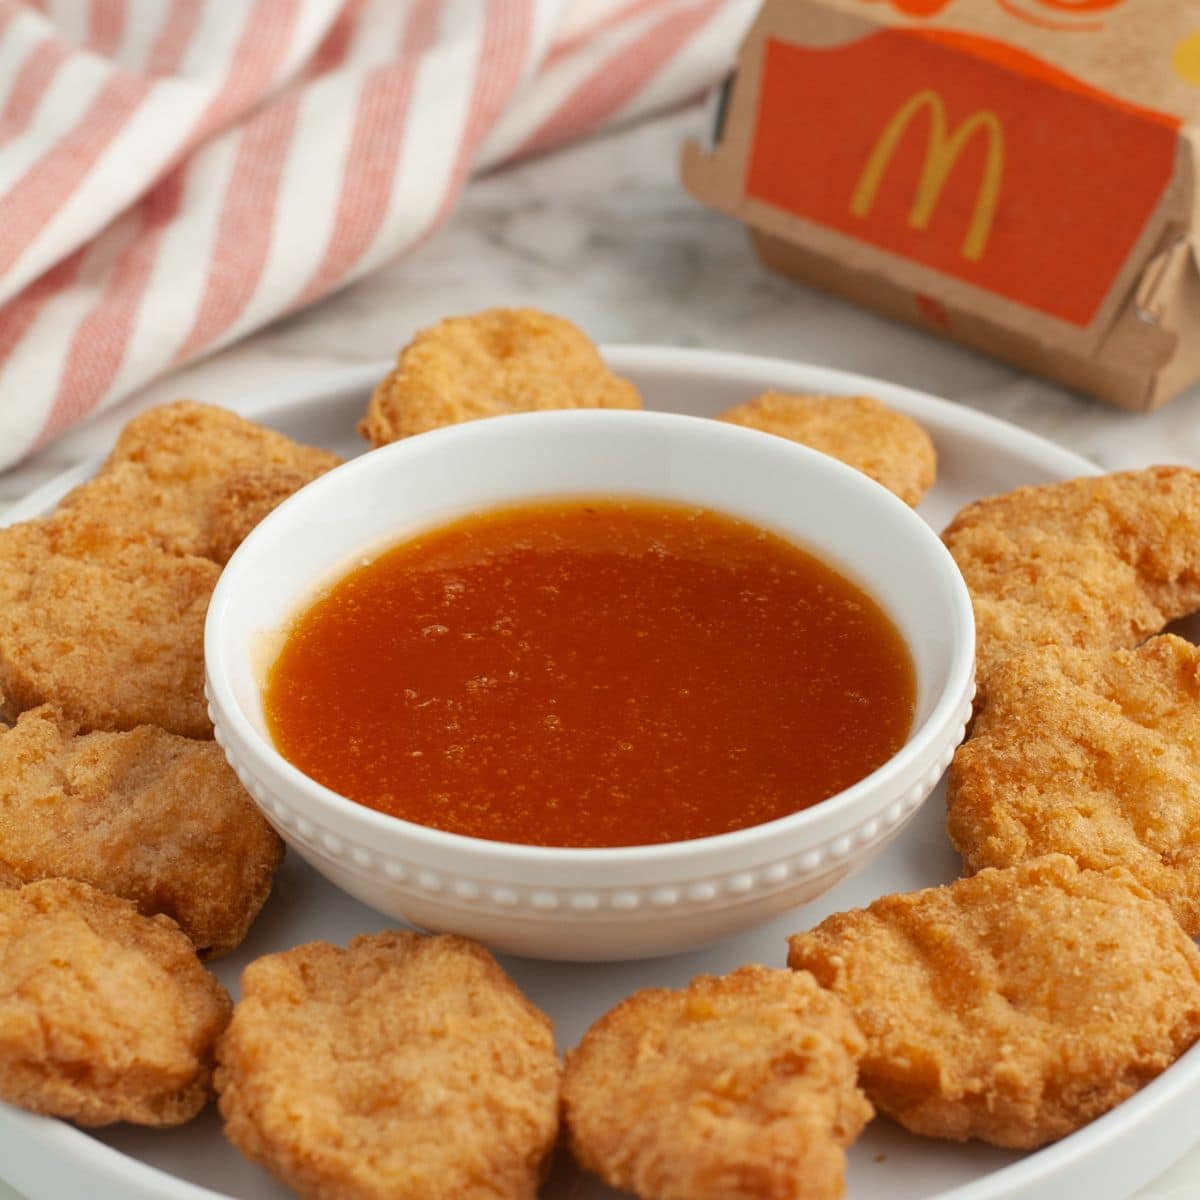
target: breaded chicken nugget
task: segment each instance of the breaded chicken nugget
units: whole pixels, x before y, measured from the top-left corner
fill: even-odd
[[[575,1158],[611,1185],[648,1200],[835,1200],[843,1194],[845,1150],[873,1114],[856,1083],[856,1067],[865,1044],[845,1005],[807,974],[748,965],[724,977],[699,976],[684,990],[647,989],[630,996],[594,1024],[567,1060],[563,1088],[565,1117]]]
[[[308,475],[285,467],[266,467],[241,470],[231,475],[212,491],[202,542],[205,556],[223,565],[254,527],[281,503],[312,480]]]
[[[971,504],[958,514],[942,535],[970,590],[975,608],[979,683],[984,694],[995,668],[1014,653],[1038,645],[1066,645],[1095,648],[1130,648],[1174,620],[1200,608],[1200,472],[1181,467],[1158,467],[1020,489]]]
[[[74,512],[0,529],[0,690],[9,720],[28,708],[51,702],[83,729],[123,730],[150,723],[190,738],[212,736],[203,691],[203,627],[208,603],[220,569],[208,559],[168,554],[146,545],[116,543],[104,526],[83,520]]]
[[[718,419],[781,436],[841,460],[887,488],[914,508],[933,484],[936,476],[936,452],[931,439],[918,423],[869,396],[826,396],[786,394],[770,391],[719,415]]]
[[[146,725],[125,733],[82,733],[50,705],[23,713],[12,730],[0,730],[0,873],[19,883],[57,876],[84,881],[100,890],[132,900],[144,915],[163,913],[175,920],[202,953],[222,954],[239,945],[266,898],[284,846],[239,783],[215,742],[189,740]]]
[[[882,898],[866,909],[831,916],[813,931],[790,939],[789,965],[810,972],[847,1001],[867,1040],[859,1080],[875,1106],[917,1134],[960,1140],[976,1138],[1010,1148],[1033,1148],[1065,1136],[1112,1108],[1165,1069],[1200,1037],[1200,952],[1175,921],[1169,909],[1123,872],[1082,871],[1066,856],[1054,855],[1003,870],[990,869],[943,887]]]
[[[1200,936],[1200,649],[1176,637],[1164,634],[1133,650],[1086,650],[1045,646],[995,666],[990,680],[987,706],[976,719],[972,738],[958,750],[950,770],[948,830],[969,871],[1008,866],[1049,853],[1064,852],[1086,869],[1124,866],[1146,888],[1166,902],[1189,935]]]
[[[550,1021],[529,1003],[483,947],[461,938],[390,932],[355,938],[346,950],[321,942],[261,958],[246,968],[234,1017],[218,1048],[217,1088],[227,1137],[250,1158],[262,1164],[302,1197],[329,1200],[533,1200],[558,1128],[559,1072]]]
[[[215,1042],[230,1017],[230,996],[200,964],[190,942],[170,919],[141,917],[131,903],[69,880],[48,880],[0,892],[0,1098],[40,1113],[65,1117],[85,1126],[125,1121],[157,1126],[178,1125],[196,1115],[210,1096]]]
[[[182,401],[153,408],[130,420],[97,476],[73,490],[60,502],[63,511],[75,511],[105,526],[113,540],[139,542],[179,555],[195,555],[223,563],[235,547],[229,487],[231,478],[250,471],[256,474],[260,496],[268,487],[276,502],[342,461],[326,450],[305,446],[221,407]],[[236,527],[246,534],[252,526],[249,507],[241,506]],[[271,508],[257,501],[254,508],[260,518]]]
[[[399,356],[396,368],[376,387],[358,431],[376,447],[428,430],[473,419],[525,411],[586,408],[640,409],[642,403],[633,385],[609,371],[592,342],[569,320],[532,309],[492,309],[470,316],[447,319],[417,334]]]

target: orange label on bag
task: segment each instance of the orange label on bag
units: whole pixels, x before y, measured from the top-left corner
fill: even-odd
[[[1011,47],[969,36],[889,28],[838,48],[810,48],[768,39],[757,123],[747,179],[747,195],[1078,325],[1090,323],[1163,193],[1174,168],[1178,120],[1116,100]]]

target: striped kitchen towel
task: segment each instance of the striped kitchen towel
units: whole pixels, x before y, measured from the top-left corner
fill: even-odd
[[[726,72],[757,4],[750,0],[0,0],[0,470],[83,418],[176,367],[318,298],[418,245],[448,217],[471,172],[551,147],[697,94]]]

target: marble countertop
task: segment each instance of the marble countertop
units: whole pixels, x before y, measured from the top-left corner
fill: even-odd
[[[449,224],[417,252],[326,300],[147,388],[0,477],[0,505],[13,501],[64,468],[108,448],[117,429],[138,409],[183,395],[251,411],[266,388],[276,391],[347,365],[386,359],[417,329],[448,314],[497,305],[530,304],[570,316],[596,341],[678,344],[780,356],[854,370],[932,392],[1040,432],[1110,469],[1170,460],[1200,466],[1200,388],[1153,414],[1129,414],[1077,396],[996,362],[768,273],[757,264],[740,224],[696,204],[682,189],[675,170],[680,143],[705,129],[705,114],[697,106],[477,180]]]
[[[108,450],[116,431],[132,414],[152,404],[184,396],[251,411],[269,394],[362,363],[388,358],[415,330],[444,316],[494,305],[534,305],[572,317],[597,341],[675,344],[774,355],[871,374],[955,400],[1050,437],[1110,470],[1173,460],[1200,467],[1200,388],[1149,416],[1125,413],[1078,397],[991,360],[862,311],[761,269],[739,224],[699,206],[681,188],[675,166],[682,139],[703,132],[706,116],[696,106],[473,182],[452,221],[419,251],[330,298],[155,384],[0,477],[0,510],[66,468]],[[1199,1149],[1142,1195],[1148,1200],[1188,1200],[1200,1193]],[[0,1184],[0,1200],[13,1196]]]

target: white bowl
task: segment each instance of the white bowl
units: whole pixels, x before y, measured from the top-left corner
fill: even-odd
[[[939,539],[919,517],[887,491],[839,462],[793,443],[722,422],[655,412],[569,411],[496,418],[457,425],[376,450],[322,477],[283,504],[251,533],[224,570],[210,605],[205,640],[208,698],[217,737],[242,782],[289,845],[336,885],[379,911],[430,930],[459,932],[510,953],[567,960],[610,960],[680,952],[754,926],[821,894],[874,857],[929,796],[962,738],[973,695],[974,630],[970,602],[960,574]],[[913,655],[918,691],[913,729],[905,745],[885,764],[842,793],[782,819],[723,835],[662,845],[605,849],[544,848],[488,841],[438,831],[368,809],[311,780],[276,752],[265,726],[260,687],[280,631],[317,591],[376,549],[467,512],[523,498],[573,494],[635,495],[705,505],[771,529],[807,548],[868,591],[896,623]]]

